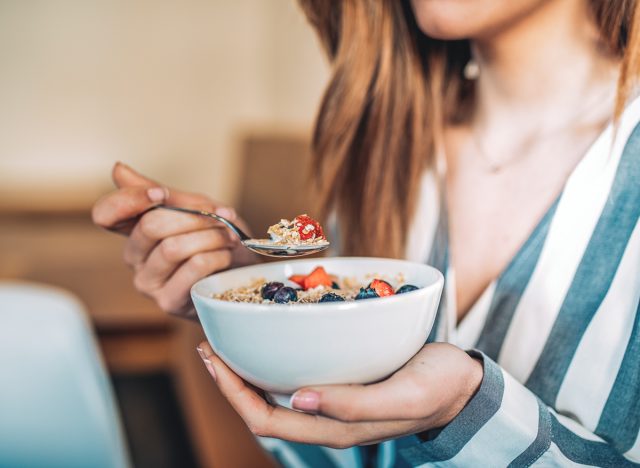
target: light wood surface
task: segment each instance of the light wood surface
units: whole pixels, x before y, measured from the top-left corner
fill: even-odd
[[[112,330],[155,329],[165,329],[170,326],[170,318],[160,312],[153,302],[136,292],[131,285],[131,274],[122,261],[123,238],[96,228],[91,221],[89,212],[55,213],[42,212],[29,214],[0,213],[0,278],[14,278],[45,282],[70,290],[87,305],[96,328],[100,331]]]

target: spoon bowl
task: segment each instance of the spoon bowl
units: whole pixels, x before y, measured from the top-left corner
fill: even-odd
[[[244,246],[250,250],[258,254],[273,257],[298,257],[318,253],[327,249],[330,246],[329,241],[317,244],[285,245],[271,242],[267,239],[250,239],[241,241]]]

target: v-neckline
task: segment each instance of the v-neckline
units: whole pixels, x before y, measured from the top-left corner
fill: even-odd
[[[447,294],[447,315],[453,318],[454,329],[458,329],[471,320],[466,320],[477,310],[480,303],[482,303],[489,289],[499,282],[521,256],[534,236],[546,222],[550,222],[549,215],[553,211],[564,194],[568,184],[577,172],[585,165],[600,142],[613,129],[613,121],[610,120],[588,147],[578,162],[571,170],[565,179],[559,191],[528,233],[513,255],[500,271],[482,290],[460,320],[458,320],[457,288],[455,271],[453,267],[450,243],[450,226],[446,187],[447,164],[444,151],[439,151],[440,166],[439,175],[439,188],[441,200],[440,205],[441,212],[440,216],[444,216],[444,236],[449,254],[446,256],[445,275],[447,279],[444,294]]]

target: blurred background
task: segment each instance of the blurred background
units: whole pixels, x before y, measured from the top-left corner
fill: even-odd
[[[194,350],[202,335],[199,325],[169,318],[133,290],[130,273],[121,261],[122,239],[93,227],[89,210],[97,198],[111,189],[110,170],[117,159],[168,185],[205,193],[218,200],[236,206],[256,232],[261,232],[272,220],[307,209],[301,174],[307,167],[311,126],[329,72],[317,40],[294,0],[31,0],[3,0],[0,9],[0,283],[10,288],[34,282],[63,288],[79,299],[98,342],[97,363],[105,363],[130,461],[138,467],[260,467],[269,463],[235,414],[220,397]],[[39,336],[48,334],[38,323],[37,315],[50,313],[39,303],[35,322],[20,330],[10,317],[17,309],[15,296],[0,295],[0,330],[7,332],[4,347],[14,338],[28,349]],[[0,392],[0,409],[12,406],[6,394]],[[28,359],[28,353],[8,353],[15,359]]]

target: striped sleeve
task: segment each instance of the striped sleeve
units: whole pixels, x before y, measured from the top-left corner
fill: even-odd
[[[556,413],[491,359],[478,351],[470,351],[471,356],[483,360],[484,376],[478,392],[456,418],[439,432],[433,439],[402,449],[400,454],[413,466],[510,466],[514,467],[531,466],[548,466],[585,465],[609,467],[640,466],[618,452],[606,442],[571,419]]]

